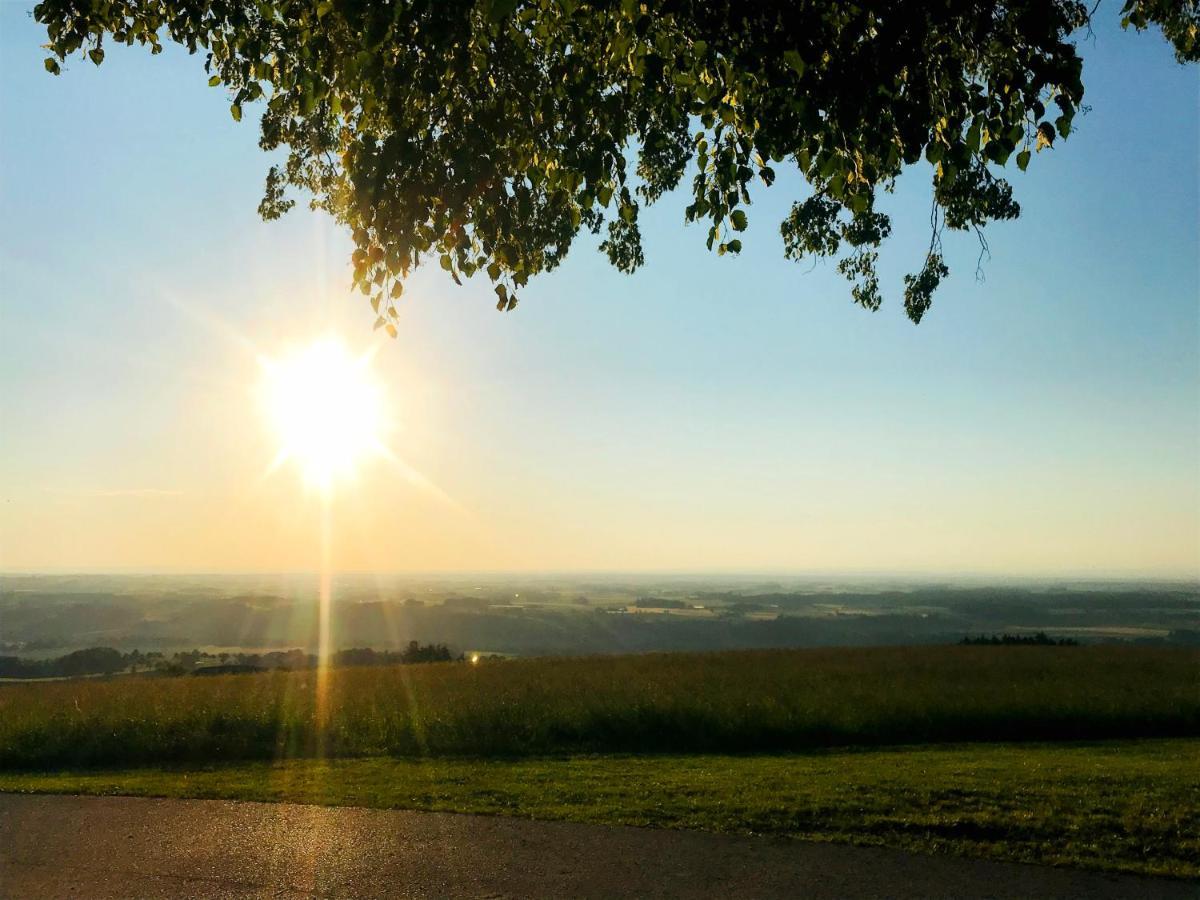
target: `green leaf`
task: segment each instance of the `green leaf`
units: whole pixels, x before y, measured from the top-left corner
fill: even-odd
[[[60,75],[60,65],[54,58],[46,58],[44,61],[44,67],[49,74]]]
[[[208,83],[209,87],[216,87],[221,83],[221,79],[219,75],[214,75],[209,78]]]
[[[729,252],[737,254],[741,252],[742,248],[742,243],[740,239],[734,239],[726,245]]]
[[[231,115],[234,121],[240,122],[242,118],[242,110],[239,103],[232,104],[230,109]]]
[[[103,61],[105,55],[103,49],[99,47],[97,47],[88,52],[88,56],[95,65],[100,65]]]
[[[966,147],[973,153],[978,152],[980,147],[982,132],[980,123],[977,118],[968,130],[966,137]]]
[[[403,284],[397,280],[391,288],[390,295],[393,299],[399,298],[403,292]]]
[[[1039,151],[1042,146],[1053,146],[1055,138],[1055,131],[1053,127],[1050,123],[1044,121],[1038,124],[1037,132],[1038,138],[1037,142]]]
[[[516,8],[518,4],[518,0],[492,0],[489,18],[494,22],[499,22],[510,16]]]
[[[330,0],[325,0],[325,2],[318,3],[316,11],[318,20],[323,19],[332,9],[334,5]]]
[[[799,53],[794,50],[789,50],[783,53],[783,59],[795,72],[799,76],[803,76],[806,68],[805,64]]]
[[[1022,171],[1026,170],[1031,158],[1031,153],[1027,148],[1018,153],[1016,157],[1016,161],[1018,168]]]
[[[748,223],[746,213],[742,210],[738,209],[733,211],[730,216],[731,223],[734,230],[740,232],[746,230]]]
[[[448,254],[442,254],[439,261],[442,269],[448,272],[452,270],[452,262]]]

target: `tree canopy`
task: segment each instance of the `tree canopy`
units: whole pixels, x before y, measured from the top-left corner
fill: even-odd
[[[601,247],[616,268],[630,273],[644,262],[638,213],[687,179],[691,193],[684,219],[705,224],[707,248],[721,254],[741,252],[752,193],[773,184],[780,164],[796,165],[811,189],[779,225],[787,258],[834,257],[856,303],[874,311],[883,302],[876,258],[893,224],[876,206],[906,167],[928,165],[932,183],[929,250],[902,285],[907,316],[919,323],[947,269],[940,249],[942,229],[973,230],[1021,212],[1001,171],[1010,164],[1023,171],[1037,152],[1068,136],[1085,94],[1077,41],[1089,31],[1094,8],[1076,0],[804,0],[748,3],[741,0],[243,0],[41,0],[33,14],[48,30],[46,69],[55,74],[75,53],[101,64],[106,42],[144,45],[157,54],[167,39],[203,55],[211,86],[228,89],[235,121],[249,103],[264,100],[260,143],[264,150],[286,149],[286,161],[269,169],[260,213],[272,220],[292,207],[296,190],[347,227],[354,238],[353,278],[392,335],[405,279],[421,262],[434,260],[456,280],[483,272],[494,285],[499,310],[512,310],[529,279],[560,264],[581,228],[603,236]],[[1119,14],[1126,28],[1160,27],[1182,63],[1200,59],[1200,5],[1194,0],[1126,0]]]

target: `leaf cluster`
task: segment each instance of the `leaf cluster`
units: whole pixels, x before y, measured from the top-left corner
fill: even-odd
[[[835,256],[858,304],[876,310],[883,300],[875,263],[892,222],[876,205],[907,166],[927,165],[932,179],[931,246],[916,273],[904,278],[907,316],[919,322],[947,271],[939,250],[941,229],[971,230],[1020,215],[1009,184],[998,174],[1011,160],[1023,171],[1037,152],[1068,136],[1085,94],[1074,36],[1089,25],[1091,10],[1080,0],[881,0],[757,3],[728,0],[216,0],[41,0],[34,15],[49,31],[47,69],[56,75],[72,53],[103,62],[105,41],[148,46],[156,54],[167,39],[203,55],[210,85],[228,90],[235,121],[249,104],[262,100],[261,147],[286,149],[286,160],[269,171],[260,213],[270,220],[289,210],[297,191],[345,225],[353,236],[353,279],[392,334],[406,277],[432,259],[457,282],[481,272],[493,283],[499,310],[512,310],[529,279],[560,264],[581,229],[604,235],[600,246],[617,268],[628,273],[644,263],[639,212],[690,177],[686,220],[704,226],[706,246],[722,255],[740,253],[753,192],[773,184],[779,164],[796,165],[811,189],[779,225],[787,257]],[[1191,0],[1127,0],[1121,12],[1123,24],[1139,29],[1158,24],[1184,62],[1200,55],[1197,4]]]

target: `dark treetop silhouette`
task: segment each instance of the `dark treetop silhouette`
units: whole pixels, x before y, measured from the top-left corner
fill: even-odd
[[[740,252],[752,184],[774,182],[774,163],[794,160],[813,189],[780,224],[787,257],[835,256],[858,304],[873,310],[882,303],[875,259],[892,223],[875,208],[879,190],[890,191],[903,168],[925,159],[932,168],[931,242],[919,270],[903,279],[907,316],[919,322],[947,269],[939,249],[942,228],[965,230],[1020,214],[1009,184],[995,173],[1011,159],[1023,171],[1037,151],[1068,135],[1084,94],[1076,39],[1087,32],[1094,6],[1072,0],[881,0],[746,3],[739,0],[399,0],[389,3],[361,0],[43,0],[34,14],[48,29],[51,73],[76,51],[101,64],[106,40],[160,49],[164,37],[204,54],[211,85],[229,89],[236,120],[246,104],[265,98],[261,147],[288,147],[287,163],[270,168],[260,212],[270,220],[293,206],[287,189],[301,188],[354,234],[354,278],[392,335],[404,277],[424,259],[435,258],[456,281],[482,270],[494,284],[499,308],[511,310],[528,278],[559,264],[580,228],[607,232],[601,247],[619,270],[632,271],[643,262],[638,211],[691,175],[692,197],[685,219],[708,222],[707,245],[721,254]],[[1128,0],[1119,11],[1124,26],[1160,26],[1182,62],[1200,59],[1200,6],[1193,0]]]

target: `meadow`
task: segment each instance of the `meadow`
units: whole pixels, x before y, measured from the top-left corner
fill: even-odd
[[[961,742],[1082,740],[1200,736],[1200,650],[1156,647],[939,647],[764,651],[511,660],[330,670],[324,728],[320,727],[315,671],[176,678],[125,676],[111,679],[0,685],[0,768],[24,770],[327,757],[511,757],[589,753],[769,753],[827,747]]]

